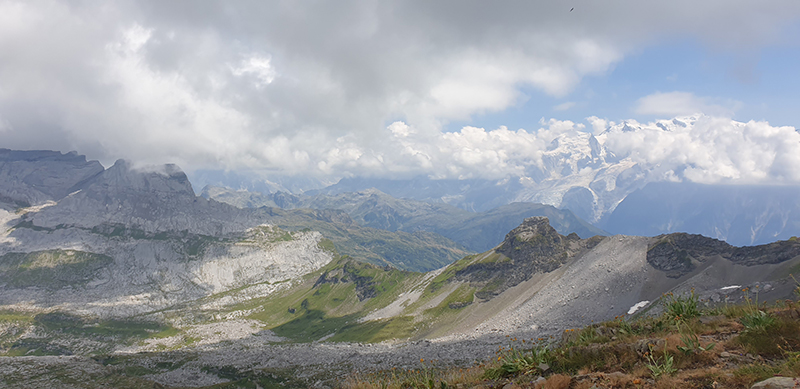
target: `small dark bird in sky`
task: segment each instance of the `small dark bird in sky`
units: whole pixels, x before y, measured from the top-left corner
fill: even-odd
[[[573,6],[570,10],[571,13],[574,9],[574,8]]]

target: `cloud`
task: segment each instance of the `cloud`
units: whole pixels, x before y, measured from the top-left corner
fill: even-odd
[[[425,174],[437,178],[477,178],[498,179],[506,177],[532,177],[544,170],[558,177],[561,165],[590,156],[589,135],[585,124],[552,119],[540,121],[538,128],[511,131],[506,126],[491,130],[467,126],[455,132],[431,134],[420,132],[403,122],[394,122],[386,128],[387,136],[382,147],[364,148],[352,139],[339,139],[318,163],[327,171],[346,171],[353,175],[406,176]],[[774,126],[762,121],[741,122],[721,117],[698,115],[641,123],[634,120],[615,122],[595,117],[586,118],[593,133],[604,148],[618,158],[629,159],[631,164],[638,164],[656,180],[683,180],[701,183],[731,183],[750,184],[800,183],[800,133],[795,128]],[[553,148],[562,142],[564,149]],[[563,152],[576,154],[565,156]]]
[[[257,55],[251,55],[248,59],[242,60],[238,66],[231,66],[231,71],[233,75],[237,76],[252,75],[255,79],[255,85],[260,88],[273,82],[277,74],[275,70],[271,65],[271,58]]]
[[[565,111],[575,106],[576,102],[565,102],[560,104],[553,107],[553,110],[558,111]]]
[[[632,120],[621,123],[604,122],[590,117],[596,126],[607,126],[598,139],[617,156],[630,159],[665,175],[700,183],[757,183],[764,184],[787,183],[800,183],[800,138],[800,134],[795,128],[772,126],[767,122],[761,121],[740,122],[724,118],[701,115],[692,117],[681,117],[642,124]],[[626,131],[626,126],[637,130]]]
[[[800,2],[785,0],[762,4],[742,0],[682,1],[666,3],[576,1],[576,13],[556,2],[511,2],[500,6],[477,1],[405,2],[340,1],[333,3],[186,1],[124,1],[112,2],[0,1],[0,115],[4,120],[4,148],[76,150],[107,163],[121,157],[144,163],[176,162],[189,171],[203,168],[260,169],[288,174],[324,175],[371,174],[431,174],[437,176],[494,176],[518,173],[537,163],[537,156],[555,132],[580,131],[579,124],[547,123],[537,131],[513,131],[500,127],[493,130],[466,128],[454,133],[443,132],[444,124],[514,107],[533,93],[566,100],[586,76],[603,75],[631,54],[673,37],[687,38],[721,50],[744,47],[759,48],[786,38],[780,33],[800,15]],[[718,107],[731,110],[730,104],[691,96],[664,112],[643,98],[641,112],[673,114],[697,107],[712,115]]]
[[[669,116],[689,115],[701,113],[716,116],[723,116],[732,117],[736,110],[740,108],[743,103],[731,100],[721,103],[714,103],[712,98],[704,97],[698,97],[691,93],[675,91],[664,93],[659,92],[643,97],[638,100],[634,109],[635,113],[644,115]]]

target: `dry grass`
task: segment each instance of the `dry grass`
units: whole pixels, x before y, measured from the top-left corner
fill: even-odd
[[[469,368],[438,368],[433,364],[422,361],[419,369],[402,370],[398,369],[368,373],[357,373],[347,378],[341,387],[352,389],[393,389],[416,388],[441,388],[443,382],[446,388],[452,388],[460,385],[471,388],[481,386],[474,386],[481,382],[481,378],[484,374],[484,368],[476,366]]]
[[[503,354],[502,361],[489,361],[484,365],[467,369],[438,369],[434,376],[438,379],[432,384],[425,372],[408,372],[397,375],[392,380],[379,382],[376,375],[352,377],[344,388],[501,388],[509,384],[511,388],[568,389],[611,388],[697,388],[748,388],[755,382],[777,375],[800,377],[800,315],[793,311],[798,305],[790,301],[764,311],[776,320],[767,329],[751,330],[742,325],[741,319],[748,311],[727,306],[724,315],[715,319],[683,318],[678,322],[665,317],[645,318],[633,323],[622,323],[618,320],[572,331],[565,336],[566,342],[552,344],[543,355],[541,345],[534,347],[529,343],[512,345],[514,352]],[[516,370],[502,369],[503,364],[514,363],[513,358],[533,358],[532,350],[538,350],[535,358],[544,358],[550,367],[544,374],[546,381],[537,383],[536,378],[543,373],[534,367]],[[672,357],[674,370],[655,377],[648,366],[654,359],[647,359],[651,351],[657,363]],[[694,347],[687,347],[687,340],[695,340]],[[658,346],[647,347],[647,342],[657,342]]]
[[[556,374],[549,377],[541,387],[541,389],[568,389],[572,380],[570,376],[561,374]]]

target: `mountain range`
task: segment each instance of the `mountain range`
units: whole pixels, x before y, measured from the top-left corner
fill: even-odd
[[[332,195],[318,194],[311,196],[302,194],[298,195],[282,192],[267,195],[246,191],[207,186],[201,191],[201,196],[240,207],[256,208],[263,206],[291,209],[305,208],[316,209],[332,209],[344,211],[359,225],[383,230],[412,232],[421,231],[434,232],[461,244],[470,250],[478,252],[486,251],[501,242],[506,232],[520,224],[524,218],[535,216],[547,216],[558,231],[564,234],[575,233],[584,238],[608,233],[578,218],[568,210],[561,210],[552,206],[534,203],[511,203],[483,212],[470,212],[447,204],[395,198],[373,188],[357,192],[351,192]]]
[[[361,177],[344,177],[334,185],[282,186],[262,178],[249,180],[245,175],[212,178],[207,174],[197,180],[216,186],[260,191],[273,195],[281,191],[312,198],[318,195],[334,196],[374,189],[396,198],[449,205],[476,213],[485,212],[511,203],[537,203],[571,211],[574,215],[611,234],[651,235],[676,232],[697,233],[723,240],[734,245],[756,245],[800,235],[798,222],[800,186],[784,182],[763,182],[759,184],[737,185],[723,178],[707,180],[702,184],[690,173],[697,168],[690,163],[676,162],[669,166],[630,152],[619,144],[640,139],[674,138],[674,134],[689,136],[693,128],[701,127],[710,119],[701,114],[643,124],[631,121],[612,124],[594,132],[572,130],[538,135],[541,139],[549,142],[540,155],[531,155],[532,160],[540,157],[541,163],[531,164],[522,172],[497,179],[463,177],[458,179],[421,176],[404,179]],[[270,190],[257,182],[268,182]]]
[[[283,192],[266,195],[208,187],[197,197],[186,175],[174,164],[141,169],[121,160],[107,169],[78,155],[43,151],[1,151],[0,174],[0,350],[8,357],[28,356],[34,364],[67,364],[67,370],[93,369],[124,362],[126,375],[169,386],[206,386],[230,382],[225,368],[258,370],[270,367],[310,366],[305,383],[335,379],[351,366],[338,360],[380,367],[389,354],[403,362],[435,354],[448,363],[469,363],[512,336],[531,337],[559,336],[563,330],[609,319],[657,313],[663,293],[685,294],[693,290],[708,306],[743,301],[747,288],[758,288],[761,301],[785,299],[798,287],[790,276],[800,270],[800,241],[795,237],[763,245],[740,247],[713,238],[677,232],[655,236],[607,235],[566,210],[539,204],[512,203],[483,212],[471,212],[445,204],[394,198],[379,190],[295,195]],[[77,355],[67,361],[47,357]]]

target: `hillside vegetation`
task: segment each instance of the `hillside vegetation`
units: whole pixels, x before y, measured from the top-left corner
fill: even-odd
[[[754,383],[774,377],[800,377],[800,304],[794,300],[783,300],[769,307],[757,301],[758,291],[745,290],[745,303],[741,305],[724,305],[709,309],[699,309],[702,304],[694,293],[685,296],[665,295],[662,299],[663,313],[657,316],[641,315],[632,319],[621,318],[580,328],[565,330],[559,340],[554,338],[520,339],[508,336],[508,344],[497,349],[496,358],[469,368],[448,368],[438,366],[436,361],[422,359],[413,369],[380,371],[351,375],[341,387],[350,389],[393,388],[577,388],[750,388]],[[788,378],[789,387],[797,387],[799,380]],[[800,299],[800,283],[795,292]]]

